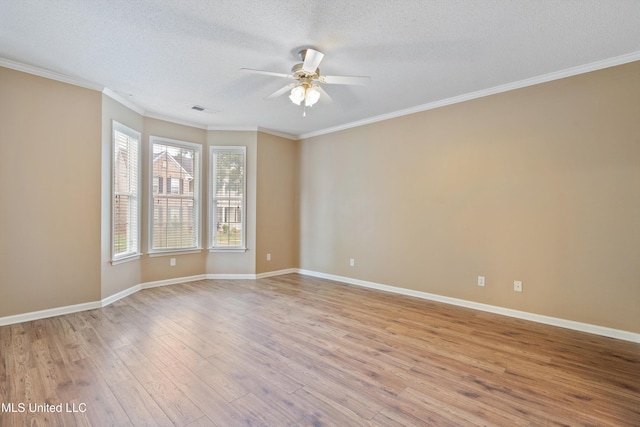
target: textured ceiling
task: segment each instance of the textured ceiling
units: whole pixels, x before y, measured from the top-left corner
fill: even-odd
[[[624,56],[633,60],[640,58],[640,1],[634,0],[457,0],[278,1],[216,0],[144,0],[0,0],[0,58],[88,81],[106,87],[139,108],[146,115],[197,124],[203,127],[237,129],[257,127],[296,136],[303,136],[523,80]],[[302,47],[314,47],[326,54],[320,66],[322,74],[371,76],[370,86],[323,86],[335,103],[319,104],[307,110],[306,116],[284,96],[268,102],[263,98],[291,81],[285,79],[242,73],[239,68],[246,67],[287,73],[298,60],[297,53]],[[208,108],[204,113],[190,110],[194,103]]]

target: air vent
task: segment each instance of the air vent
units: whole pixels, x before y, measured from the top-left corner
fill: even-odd
[[[205,109],[204,107],[197,105],[195,105],[190,108],[197,111],[204,111]]]

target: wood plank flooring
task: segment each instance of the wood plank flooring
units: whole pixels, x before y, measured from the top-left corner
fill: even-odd
[[[545,426],[549,425],[640,426],[640,345],[423,300],[371,290],[295,274],[258,280],[208,280],[145,290],[123,299],[106,308],[0,327],[0,426],[262,426],[466,426]]]

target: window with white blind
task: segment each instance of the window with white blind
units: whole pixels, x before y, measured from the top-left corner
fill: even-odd
[[[113,148],[112,167],[112,193],[113,197],[112,216],[112,260],[115,262],[140,255],[140,133],[114,121],[112,127]]]
[[[150,216],[150,252],[157,253],[200,249],[200,192],[201,146],[197,144],[151,136],[150,141],[151,163],[150,169],[152,188]]]
[[[245,210],[246,200],[246,183],[245,179],[246,161],[246,146],[212,146],[210,150],[210,182],[211,194],[209,212],[210,210],[210,249],[215,250],[245,250],[246,232],[246,214]]]

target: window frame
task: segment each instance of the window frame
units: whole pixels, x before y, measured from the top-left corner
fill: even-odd
[[[141,180],[142,171],[141,164],[141,159],[142,155],[141,148],[141,132],[131,128],[115,120],[112,120],[111,167],[111,257],[111,261],[112,265],[132,260],[138,259],[142,255],[141,248],[141,234],[142,228],[141,217],[142,213]],[[136,154],[135,165],[129,165],[129,167],[134,166],[136,174],[133,197],[136,208],[136,217],[130,216],[127,229],[127,251],[116,253],[116,232],[115,228],[116,224],[116,205],[115,200],[118,195],[116,191],[116,180],[115,175],[116,169],[116,132],[126,135],[129,140],[135,140],[134,146],[136,150]],[[136,239],[133,245],[129,246],[130,238],[131,219],[135,219],[136,233],[132,236]],[[131,192],[128,199],[132,200]]]
[[[154,257],[175,254],[196,253],[201,252],[202,248],[202,179],[202,145],[196,143],[157,136],[149,136],[149,169],[148,228],[148,253],[150,257]],[[195,181],[193,195],[194,211],[195,219],[193,223],[196,229],[195,234],[195,246],[185,247],[154,248],[154,194],[153,190],[154,184],[154,144],[166,145],[191,150],[195,152],[193,181]],[[175,194],[165,191],[157,193],[164,198],[169,198],[173,196],[180,198],[188,199],[192,198],[181,193]],[[158,188],[169,185],[169,179],[163,179],[159,176]],[[163,213],[168,216],[168,211]]]
[[[247,220],[247,147],[231,145],[225,146],[217,145],[209,147],[209,176],[208,183],[209,187],[208,202],[208,217],[209,221],[208,242],[208,248],[210,252],[246,252]],[[224,246],[216,245],[214,236],[217,229],[217,211],[214,205],[218,198],[215,197],[216,185],[215,186],[216,171],[214,158],[214,154],[221,151],[241,152],[243,156],[243,192],[241,200],[242,205],[241,216],[241,241],[239,245],[231,246]]]

